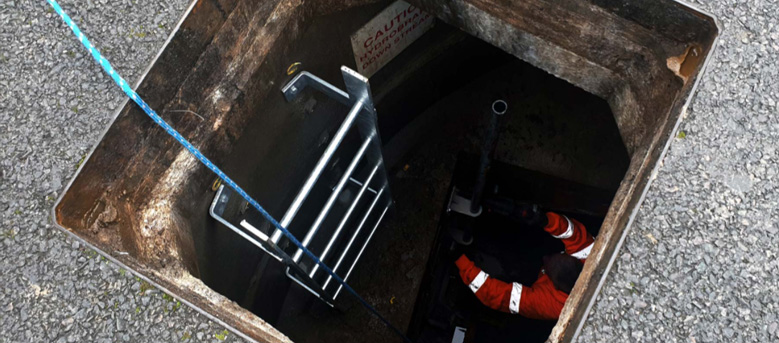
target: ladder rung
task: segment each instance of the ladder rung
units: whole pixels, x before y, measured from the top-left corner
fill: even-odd
[[[335,274],[344,260],[346,256],[352,245],[361,231],[363,226],[372,212],[375,206],[381,197],[384,190],[386,186],[383,186],[378,192],[368,209],[363,216],[360,222],[347,245],[341,254],[334,268],[332,269]],[[332,278],[331,274],[327,279],[322,289],[326,289],[328,285]]]
[[[362,187],[363,185],[363,183],[358,180],[355,179],[350,177],[349,180],[350,182],[354,183],[358,186]],[[368,187],[367,190],[372,193],[377,195],[377,191],[372,188]]]
[[[241,226],[259,238],[264,241],[268,241],[268,235],[260,231],[252,225],[245,220],[242,220],[240,224]]]
[[[375,225],[370,234],[363,245],[356,258],[347,272],[346,276],[343,279],[345,283],[347,281],[352,271],[356,265],[365,249],[370,242],[371,239],[377,228],[381,222],[386,213],[390,206],[389,203],[384,209],[381,215],[377,221]],[[339,287],[333,297],[334,300],[338,295],[342,289],[343,285],[339,285]]]
[[[335,190],[334,189],[315,221],[306,234],[302,242],[303,247],[307,247],[317,232],[320,226],[328,214],[332,207],[332,206],[356,167],[359,163],[373,139],[374,135],[372,135],[366,138],[359,150],[350,163],[347,169],[341,178]],[[293,258],[293,262],[298,262],[302,256],[303,250],[298,248]]]
[[[342,219],[336,229],[319,258],[323,261],[326,257],[335,241],[339,237],[341,232],[369,185],[381,164],[379,161],[373,168],[370,174],[356,196]],[[312,279],[320,266],[317,263],[312,270],[309,275]]]
[[[309,175],[305,183],[280,221],[282,227],[287,229],[305,200],[327,164],[330,160],[338,147],[341,143],[360,112],[362,111],[363,105],[362,101],[357,101],[352,107],[345,119],[317,163],[314,169]],[[282,234],[280,230],[276,229],[273,234],[271,239],[275,245],[280,239]]]

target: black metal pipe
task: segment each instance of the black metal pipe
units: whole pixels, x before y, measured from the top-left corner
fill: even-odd
[[[490,156],[498,136],[499,117],[505,113],[508,107],[506,102],[502,100],[495,100],[491,107],[492,112],[482,148],[478,173],[476,182],[472,194],[470,210],[473,213],[478,213],[481,209],[481,200],[486,181],[486,175],[490,165]]]

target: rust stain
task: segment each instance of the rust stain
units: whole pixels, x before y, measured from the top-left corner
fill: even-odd
[[[197,1],[197,2],[193,7],[191,11],[193,13],[197,13],[198,9],[203,6],[202,5],[202,3],[205,1],[200,0],[202,1]]]
[[[677,56],[673,56],[667,59],[667,67],[683,80],[685,84],[692,74],[696,71],[704,56],[703,51],[701,46],[697,44],[689,45],[683,54]]]

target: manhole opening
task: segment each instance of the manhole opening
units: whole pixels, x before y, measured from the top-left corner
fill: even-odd
[[[411,2],[430,13],[434,26],[370,76],[395,207],[356,268],[350,283],[393,322],[416,338],[437,342],[455,321],[436,321],[436,301],[455,301],[479,333],[475,341],[524,335],[526,341],[568,341],[573,337],[592,302],[613,255],[675,127],[713,45],[718,30],[710,17],[667,0],[651,5],[630,1],[500,3],[475,1],[450,2],[430,0]],[[273,215],[279,219],[349,109],[313,91],[287,102],[278,89],[304,69],[341,88],[340,65],[366,69],[354,55],[352,35],[391,3],[386,1],[304,3],[199,0],[193,6],[137,90],[165,118],[244,187]],[[54,209],[57,223],[111,257],[247,337],[264,341],[354,341],[396,341],[349,297],[333,310],[287,279],[280,263],[215,221],[208,214],[215,192],[214,176],[144,117],[138,108],[126,104]],[[557,324],[518,320],[485,312],[475,302],[444,291],[434,275],[449,261],[442,257],[449,227],[457,224],[444,210],[452,188],[471,189],[492,109],[502,113],[485,192],[539,203],[580,219],[599,240]],[[501,233],[474,233],[477,250],[495,252],[492,260],[511,250]],[[248,220],[264,226],[258,215],[238,202],[229,207],[229,220]],[[297,235],[315,215],[304,205],[290,230]],[[334,184],[337,173],[326,174],[311,196],[320,197]],[[551,249],[555,244],[529,234],[518,239]],[[481,226],[506,227],[506,223],[488,216]],[[348,162],[335,158],[327,170],[343,170]],[[346,136],[344,147],[357,150],[357,137]],[[355,192],[360,188],[351,184],[344,192]],[[321,242],[312,242],[312,250],[321,249]]]
[[[390,174],[390,183],[396,206],[393,215],[383,225],[353,273],[352,283],[363,293],[392,300],[390,317],[397,323],[409,323],[439,226],[440,210],[445,205],[458,161],[466,169],[479,165],[477,161],[459,153],[479,155],[492,107],[504,113],[493,158],[495,168],[515,179],[489,183],[492,193],[520,195],[517,183],[552,182],[558,180],[566,185],[547,185],[551,196],[542,199],[528,195],[536,190],[527,189],[521,201],[547,201],[546,206],[561,205],[550,199],[557,197],[579,197],[562,202],[570,212],[580,211],[591,223],[595,235],[629,164],[629,157],[607,102],[520,60],[502,50],[439,21],[434,28],[379,71],[371,80]],[[214,221],[204,217],[191,225],[201,280],[211,288],[244,306],[298,342],[340,342],[346,337],[361,337],[372,343],[397,339],[383,330],[358,324],[370,320],[370,314],[355,307],[346,312],[326,311],[328,319],[323,319],[324,306],[285,277],[282,264]],[[276,105],[260,108],[258,112],[273,111],[251,119],[223,165],[231,172],[247,171],[239,181],[252,194],[258,194],[266,204],[279,203],[281,212],[296,189],[293,179],[291,185],[279,185],[282,175],[268,177],[275,173],[286,172],[270,161],[292,153],[283,142],[269,141],[267,117],[305,116],[288,139],[306,139],[310,149],[321,149],[338,127],[321,128],[334,114],[346,113],[346,107],[311,91],[288,105],[274,92],[263,103]],[[355,15],[349,11],[314,20],[301,40],[333,34],[324,29]],[[302,237],[317,211],[304,206],[289,229]],[[235,212],[228,216],[231,222],[263,222],[255,211],[245,211],[236,203]],[[312,196],[326,197],[341,173],[325,173],[321,187],[312,191]],[[338,203],[323,226],[333,228],[350,202]],[[305,65],[311,52],[308,44],[297,44],[291,55]],[[513,324],[514,331],[534,330],[538,325],[523,322]],[[316,160],[298,161],[296,169],[311,170]],[[312,241],[312,251],[321,251],[326,240]],[[342,170],[348,159],[335,160],[331,168]],[[554,322],[547,322],[539,336],[547,337]],[[347,146],[357,149],[357,137],[347,137]],[[356,193],[360,186],[352,184],[343,192]],[[277,150],[264,155],[259,152],[272,146]],[[547,240],[550,249],[561,249]],[[513,168],[530,175],[512,173]],[[495,98],[506,102],[492,105]],[[538,240],[538,234],[524,239]],[[505,253],[513,248],[502,247]],[[335,332],[331,327],[344,328]]]

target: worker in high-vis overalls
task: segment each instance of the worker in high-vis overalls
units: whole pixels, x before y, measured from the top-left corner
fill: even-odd
[[[460,256],[456,263],[463,281],[484,305],[497,310],[535,319],[557,320],[572,289],[593,246],[594,239],[580,222],[552,212],[540,213],[533,207],[522,211],[520,217],[535,223],[539,226],[543,225],[544,230],[556,238],[561,239],[565,246],[565,253],[544,256],[544,267],[539,274],[538,279],[531,285],[524,285],[517,282],[509,283],[491,277],[479,268],[465,255]]]

